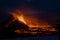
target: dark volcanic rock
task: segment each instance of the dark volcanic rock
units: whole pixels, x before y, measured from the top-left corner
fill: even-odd
[[[11,23],[8,27],[10,29],[14,30],[21,29],[28,30],[28,26],[23,23],[16,20],[15,21]]]

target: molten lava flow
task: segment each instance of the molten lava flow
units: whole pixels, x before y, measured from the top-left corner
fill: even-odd
[[[25,24],[26,24],[26,20],[25,22],[23,15],[12,14],[14,15],[12,16],[16,19],[14,20],[17,20],[24,23]]]
[[[24,19],[22,14],[19,19],[18,17],[19,21],[20,21],[26,24],[26,23]]]
[[[16,21],[17,19],[19,22],[23,22],[25,24],[29,27],[29,30],[33,31],[31,30],[35,31],[33,30],[37,30],[50,31],[56,31],[52,26],[45,23],[39,22],[37,19],[25,16],[23,14],[19,15],[15,13],[16,14],[12,14]],[[52,27],[52,28],[51,29],[51,27]]]

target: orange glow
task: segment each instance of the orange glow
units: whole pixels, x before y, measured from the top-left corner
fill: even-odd
[[[15,19],[16,20],[17,20],[24,23],[25,24],[26,24],[26,20],[25,22],[23,15],[12,14]]]
[[[14,30],[16,31],[14,32],[21,33],[21,31],[19,30]]]
[[[26,20],[25,22],[23,15],[19,16],[16,16],[18,20],[24,23],[25,24],[26,24]]]
[[[45,22],[45,23],[36,19],[37,18],[31,17],[29,17],[22,14],[24,13],[20,14],[19,14],[16,13],[12,14],[15,20],[19,20],[17,21],[22,22],[25,24],[29,27],[29,30],[38,30],[39,28],[39,31],[41,27],[41,30],[47,31],[45,30],[50,31],[56,31],[55,28],[52,27],[52,26]],[[50,28],[51,27],[53,28]]]

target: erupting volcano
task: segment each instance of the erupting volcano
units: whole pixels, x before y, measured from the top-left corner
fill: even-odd
[[[14,19],[13,19],[14,21],[10,22],[10,25],[12,22],[15,22],[15,19],[18,22],[18,24],[20,24],[20,27],[23,27],[24,28],[24,26],[21,26],[21,23],[27,26],[26,26],[28,30],[25,31],[23,28],[22,30],[24,30],[23,33],[32,33],[33,34],[41,33],[41,31],[52,31],[52,32],[57,31],[52,25],[49,25],[48,23],[44,22],[33,17],[30,17],[23,14],[24,14],[19,12],[19,13],[12,13],[11,15],[12,15]],[[17,33],[22,33],[21,29],[18,28],[17,30],[13,31]],[[16,23],[17,24],[17,23]],[[17,27],[17,26],[16,26]],[[28,31],[29,30],[29,31]],[[39,32],[38,32],[39,31]]]
[[[5,27],[7,28],[9,34],[12,33],[16,33],[20,35],[25,35],[23,34],[28,35],[38,35],[43,34],[41,35],[46,34],[50,34],[58,32],[57,31],[53,26],[53,25],[48,24],[48,23],[38,19],[32,16],[28,16],[23,13],[19,12],[18,13],[14,12],[11,12],[11,17],[10,15],[9,21],[6,22],[4,26]],[[10,18],[11,18],[11,19],[10,20]]]

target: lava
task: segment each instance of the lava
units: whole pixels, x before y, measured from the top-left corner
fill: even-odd
[[[45,23],[41,21],[39,21],[35,18],[26,16],[22,13],[16,14],[18,13],[12,13],[13,16],[15,20],[19,20],[17,21],[22,22],[25,24],[29,27],[29,30],[33,31],[31,30],[35,31],[33,30],[37,30],[50,31],[56,31],[54,27],[53,27],[47,23],[45,21]]]

